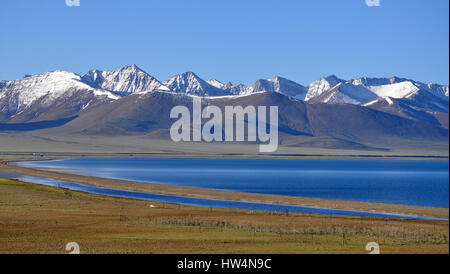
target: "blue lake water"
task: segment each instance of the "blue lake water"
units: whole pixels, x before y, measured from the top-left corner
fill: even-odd
[[[222,159],[99,159],[83,158],[50,161],[18,163],[23,166],[55,170],[77,174],[154,183],[178,185],[245,192],[349,200],[392,203],[424,206],[449,207],[449,161],[401,161],[367,160],[288,160]]]

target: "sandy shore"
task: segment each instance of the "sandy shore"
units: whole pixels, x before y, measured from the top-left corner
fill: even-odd
[[[151,193],[193,197],[228,200],[295,205],[304,206],[313,206],[327,208],[354,210],[373,211],[391,213],[416,215],[443,218],[449,218],[449,208],[443,208],[414,206],[394,204],[365,202],[325,199],[263,194],[258,194],[206,189],[202,188],[145,183],[123,180],[111,179],[70,174],[36,169],[11,165],[6,162],[0,162],[0,170],[8,171],[33,176],[43,177],[80,183],[93,186]]]

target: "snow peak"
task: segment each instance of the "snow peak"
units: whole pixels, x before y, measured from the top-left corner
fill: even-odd
[[[241,106],[225,106],[225,113],[224,117],[225,123],[225,142],[245,142],[245,125],[247,125],[247,141],[252,142],[257,141],[257,136],[261,143],[268,142],[268,144],[260,144],[259,148],[260,152],[273,152],[277,150],[278,146],[278,106],[270,106],[270,122],[267,124],[267,117],[266,106],[258,106],[257,109],[253,106],[248,106],[244,108]],[[218,106],[208,105],[202,112],[201,99],[195,96],[193,100],[192,131],[192,140],[195,142],[207,141],[205,142],[223,142],[223,116],[222,111]],[[175,121],[170,130],[171,139],[175,142],[186,141],[191,141],[191,117],[190,110],[184,106],[176,106],[171,109],[170,118],[179,120]],[[202,127],[202,118],[210,119]],[[269,126],[269,132],[266,131]],[[234,124],[236,128],[234,131]]]

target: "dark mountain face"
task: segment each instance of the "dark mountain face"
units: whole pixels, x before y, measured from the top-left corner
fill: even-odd
[[[67,123],[76,118],[76,116],[73,117],[65,118],[46,121],[35,122],[19,123],[8,123],[6,124],[0,123],[0,131],[16,131],[14,132],[21,131],[33,131],[42,129],[46,129],[53,128],[65,125]]]
[[[420,92],[413,95],[408,98],[400,98],[404,101],[411,106],[425,110],[441,112],[449,113],[449,103],[448,98],[444,99],[442,97],[438,97],[429,92],[425,90],[420,89]]]
[[[407,100],[388,98],[390,99],[380,98],[366,105],[366,107],[370,108],[402,117],[416,121],[425,123],[429,123],[436,126],[443,126],[440,121],[436,117],[435,113],[428,112],[419,110],[413,106],[409,105]]]
[[[441,126],[447,129],[449,129],[449,117],[448,113],[441,113],[437,112],[439,113],[434,113],[432,114],[439,122]]]
[[[99,70],[95,69],[90,71],[89,72],[82,76],[82,80],[86,83],[97,88],[101,88],[105,80],[103,76],[102,75],[103,72]]]
[[[191,97],[184,96],[158,92],[154,92],[140,95],[131,95],[107,104],[81,112],[79,117],[60,129],[65,132],[74,133],[105,135],[121,135],[144,134],[160,129],[169,129],[172,121],[170,119],[170,111],[174,106],[181,105],[191,106],[192,102]]]
[[[169,129],[172,124],[175,120],[170,118],[170,112],[172,108],[178,105],[186,106],[192,112],[192,97],[183,95],[175,95],[166,93],[154,92],[143,95],[132,95],[117,101],[89,110],[83,111],[79,117],[65,126],[63,130],[69,130],[74,133],[111,134],[137,134],[148,133],[155,130],[164,129]],[[224,114],[226,106],[241,106],[245,108],[247,106],[279,106],[279,121],[281,132],[284,129],[292,134],[300,134],[311,135],[312,131],[307,120],[306,104],[275,93],[261,93],[235,98],[202,99],[202,106],[213,105],[218,106]],[[108,116],[103,114],[108,112]]]
[[[448,130],[435,125],[415,121],[372,109],[355,105],[346,105],[312,104],[308,106],[309,120],[316,136],[330,136],[347,140],[362,141],[374,141],[379,142],[388,141],[389,138],[422,139],[445,140],[448,138]]]

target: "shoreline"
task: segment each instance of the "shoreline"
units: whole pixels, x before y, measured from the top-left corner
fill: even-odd
[[[31,176],[41,177],[72,182],[99,187],[149,193],[190,197],[220,200],[242,201],[249,202],[288,205],[337,209],[347,210],[370,211],[385,213],[409,215],[414,215],[437,218],[449,218],[449,208],[444,208],[383,203],[328,199],[320,198],[313,198],[265,194],[260,194],[209,189],[203,188],[170,185],[138,182],[125,180],[103,178],[36,169],[27,167],[23,167],[9,164],[9,163],[21,161],[18,159],[9,161],[0,161],[0,170],[8,171]]]

